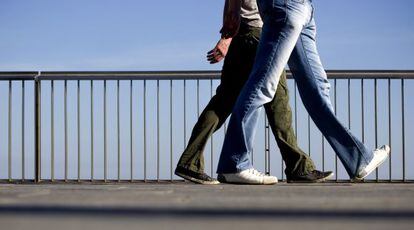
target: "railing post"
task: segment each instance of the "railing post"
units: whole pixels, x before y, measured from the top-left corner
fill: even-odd
[[[40,137],[41,133],[40,128],[41,130],[41,122],[40,124],[41,114],[40,105],[41,105],[40,101],[41,97],[40,93],[40,79],[39,81],[40,71],[34,78],[34,92],[35,96],[34,101],[35,105],[34,106],[35,111],[34,118],[34,126],[35,130],[34,134],[35,138],[35,167],[34,165],[35,172],[34,179],[35,183],[39,183],[41,179],[41,164],[40,166],[41,160],[41,145],[40,143],[41,139]]]

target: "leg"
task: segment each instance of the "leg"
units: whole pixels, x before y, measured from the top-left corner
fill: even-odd
[[[272,101],[264,106],[269,123],[281,153],[286,166],[285,172],[288,177],[292,175],[305,175],[311,173],[316,167],[310,157],[301,150],[297,144],[297,140],[292,127],[292,115],[291,108],[289,104],[289,94],[286,79],[286,73],[284,72],[281,77],[277,88],[275,96]]]
[[[204,162],[203,151],[208,140],[215,131],[220,128],[230,114],[239,93],[249,75],[253,64],[258,42],[259,31],[257,29],[244,33],[242,33],[233,39],[223,66],[221,81],[220,85],[217,89],[216,95],[211,100],[200,116],[196,124],[193,129],[189,142],[178,163],[178,166],[185,168],[194,172],[200,173],[204,173]]]
[[[390,150],[389,146],[384,146],[371,152],[344,127],[334,115],[329,98],[329,85],[316,50],[315,35],[315,26],[313,18],[313,8],[311,0],[297,1],[275,0],[271,1],[259,0],[259,7],[264,23],[263,31],[254,68],[234,107],[232,117],[229,124],[229,130],[226,135],[217,170],[219,174],[229,174],[229,178],[243,179],[241,181],[253,181],[246,177],[239,177],[248,169],[252,169],[250,157],[254,135],[261,106],[272,100],[279,77],[285,65],[289,60],[289,65],[298,84],[299,90],[304,104],[315,123],[329,142],[343,163],[349,175],[353,178],[362,179],[370,173],[386,159]],[[258,174],[254,171],[247,176],[251,178]]]
[[[259,46],[255,64],[252,72],[247,82],[238,98],[231,117],[228,130],[224,142],[218,166],[217,173],[222,174],[230,174],[244,171],[252,168],[250,156],[253,146],[254,137],[257,124],[257,119],[260,114],[261,107],[272,100],[275,94],[279,79],[299,36],[302,29],[310,12],[303,8],[298,10],[288,17],[288,13],[291,14],[291,10],[288,11],[284,0],[275,0],[273,1],[258,1],[264,24],[262,35]]]
[[[335,115],[330,101],[329,94],[330,85],[325,72],[323,68],[317,51],[315,39],[316,27],[313,18],[302,32],[293,51],[289,62],[289,66],[297,82],[298,88],[303,102],[307,110],[315,123],[329,142],[344,165],[349,175],[353,178],[356,174],[360,167],[367,165],[373,157],[372,152],[368,151],[367,148],[342,125]]]

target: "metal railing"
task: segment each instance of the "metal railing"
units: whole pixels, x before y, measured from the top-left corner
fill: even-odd
[[[168,180],[178,179],[173,174],[174,167],[189,138],[189,134],[200,112],[213,95],[221,74],[216,71],[176,71],[172,72],[0,72],[0,112],[0,128],[0,180],[4,182],[80,182],[89,181],[96,182]],[[391,158],[366,181],[409,182],[414,181],[414,169],[406,168],[414,159],[412,143],[406,143],[412,133],[414,112],[411,94],[414,88],[414,71],[327,71],[332,85],[331,96],[338,118],[371,148],[388,142],[392,148]],[[295,129],[300,147],[311,156],[319,169],[335,171],[334,181],[347,181],[346,173],[332,150],[315,126],[301,103],[294,82],[289,74],[289,84]],[[284,165],[264,114],[252,157],[256,168],[284,179]],[[206,171],[213,176],[226,126],[222,130],[214,134],[205,150]]]

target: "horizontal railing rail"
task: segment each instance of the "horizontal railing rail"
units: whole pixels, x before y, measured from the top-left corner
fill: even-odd
[[[188,141],[191,129],[220,82],[220,71],[88,71],[60,72],[44,71],[38,72],[0,72],[0,128],[0,181],[7,182],[48,182],[123,181],[174,180],[178,178],[173,175],[174,166]],[[387,142],[392,146],[391,158],[366,181],[378,182],[413,182],[414,170],[408,167],[414,160],[414,145],[406,140],[412,139],[414,108],[413,103],[414,71],[374,70],[332,70],[327,72],[331,85],[331,98],[337,114],[341,121],[369,146],[374,147]],[[345,171],[330,147],[315,126],[302,105],[292,74],[288,72],[289,85],[294,127],[300,147],[314,159],[316,166],[323,170],[334,170],[336,177],[332,180],[337,182],[348,181]],[[253,157],[255,167],[284,179],[284,165],[266,119],[263,115]],[[226,123],[222,132],[215,133],[206,147],[206,170],[212,177],[226,128]]]
[[[41,71],[37,72],[0,72],[0,80],[34,80],[37,76],[39,80],[151,80],[155,79],[162,80],[199,80],[220,79],[220,71]],[[414,79],[414,70],[328,70],[327,73],[330,79],[410,79]],[[287,75],[289,79],[293,79],[291,71],[287,71]]]

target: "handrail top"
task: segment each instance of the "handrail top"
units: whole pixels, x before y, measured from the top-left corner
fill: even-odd
[[[188,71],[45,71],[39,72],[25,71],[21,72],[13,71],[0,71],[0,80],[32,80],[36,77],[41,80],[138,80],[142,79],[149,80],[187,80],[220,79],[220,71],[214,70],[190,70]],[[414,79],[414,70],[328,70],[326,71],[330,79]],[[292,72],[287,70],[288,78],[292,78]]]

